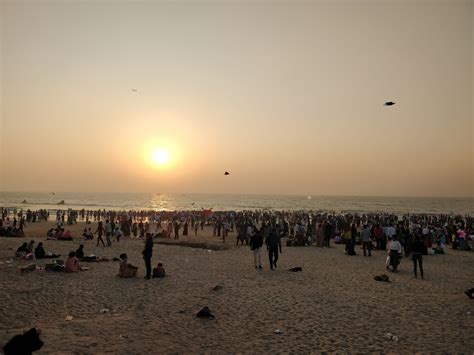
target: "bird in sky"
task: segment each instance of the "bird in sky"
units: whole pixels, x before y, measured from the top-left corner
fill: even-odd
[[[384,105],[385,106],[391,106],[395,105],[395,103],[391,101],[387,101],[389,102],[385,102]]]
[[[224,174],[225,175],[230,175],[230,173],[226,171]]]

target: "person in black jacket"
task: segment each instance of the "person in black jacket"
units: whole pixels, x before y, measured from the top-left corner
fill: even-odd
[[[416,236],[414,241],[412,245],[412,258],[414,265],[414,272],[416,279],[417,277],[417,263],[419,264],[420,272],[422,280],[424,278],[423,271],[423,259],[422,255],[424,250],[424,244],[418,236]]]
[[[266,239],[266,241],[267,249],[269,253],[270,269],[272,270],[277,267],[276,263],[278,259],[278,250],[282,253],[280,237],[275,228],[272,228]]]
[[[83,250],[84,246],[82,243],[76,251],[76,257],[79,258],[79,259],[84,257],[84,252]]]
[[[260,231],[256,230],[252,236],[251,236],[249,244],[252,251],[253,251],[254,257],[254,263],[256,270],[257,268],[262,269],[261,252],[261,248],[263,244],[263,237]]]
[[[18,248],[16,252],[19,253],[25,253],[25,254],[29,252],[28,249],[28,247],[27,242],[25,242],[19,247]]]
[[[38,245],[35,249],[35,257],[36,259],[53,258],[57,258],[61,256],[58,254],[50,253],[46,253],[45,249],[44,249],[42,241],[41,243],[40,241]]]
[[[145,279],[151,279],[151,272],[152,270],[151,265],[151,261],[153,249],[153,239],[151,233],[146,233],[146,238],[145,247],[142,253],[143,254],[143,258],[145,262],[146,272]]]

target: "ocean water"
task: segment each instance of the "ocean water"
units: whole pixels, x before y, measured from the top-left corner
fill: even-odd
[[[299,210],[347,212],[385,212],[397,214],[412,213],[451,214],[474,215],[474,198],[378,197],[304,196],[206,194],[173,194],[151,193],[41,193],[0,192],[0,207],[16,207],[24,210],[28,209],[77,209],[96,210],[100,209],[115,210],[198,210],[211,208],[216,211],[225,210],[230,211],[253,210],[257,209],[294,211]],[[64,200],[64,204],[57,203]]]

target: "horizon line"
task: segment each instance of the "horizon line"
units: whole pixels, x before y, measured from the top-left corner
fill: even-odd
[[[338,194],[312,194],[290,193],[246,193],[224,192],[152,192],[134,191],[136,192],[128,191],[57,191],[56,193],[74,194],[75,193],[98,194],[150,194],[157,195],[155,194],[187,195],[228,195],[233,196],[237,195],[250,196],[272,196],[295,197],[308,197],[315,198],[338,197],[355,198],[353,197],[362,198],[427,198],[450,199],[474,199],[474,195],[470,196],[440,196],[433,195],[429,196],[425,195],[360,195]],[[45,193],[47,194],[52,192],[50,191],[5,191],[3,189],[0,193]]]

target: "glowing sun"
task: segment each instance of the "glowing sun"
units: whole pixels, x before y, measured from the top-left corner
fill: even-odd
[[[164,166],[168,164],[170,162],[171,158],[169,151],[165,149],[158,149],[160,150],[155,150],[152,154],[152,159],[153,163],[157,166]]]

